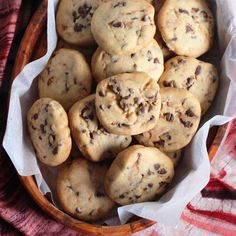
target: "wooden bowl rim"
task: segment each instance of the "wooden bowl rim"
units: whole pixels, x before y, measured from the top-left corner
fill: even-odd
[[[33,176],[19,176],[20,179],[23,185],[32,198],[46,213],[59,222],[77,231],[91,234],[102,235],[112,235],[116,236],[121,235],[127,235],[136,232],[140,231],[149,227],[157,222],[140,218],[141,219],[123,225],[115,226],[109,226],[95,225],[83,222],[76,219],[64,212],[55,207],[39,190]],[[47,18],[47,0],[42,0],[38,8],[32,18],[27,28],[20,44],[14,66],[12,73],[11,81],[12,83],[16,76],[30,60],[33,54],[33,51],[36,45],[39,38],[46,26]],[[217,151],[219,146],[219,141],[224,133],[227,125],[223,125],[219,130],[209,150],[209,155],[210,161]]]

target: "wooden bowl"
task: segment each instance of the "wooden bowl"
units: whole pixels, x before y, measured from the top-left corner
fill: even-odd
[[[59,222],[77,231],[89,234],[104,235],[111,235],[115,236],[122,235],[127,235],[139,231],[143,230],[156,223],[154,221],[138,218],[129,223],[123,225],[117,226],[109,226],[95,225],[83,222],[76,219],[65,213],[57,208],[39,191],[33,176],[19,176],[22,183],[28,192],[34,200],[46,213]],[[20,45],[13,70],[12,75],[12,81],[20,72],[26,64],[33,60],[42,56],[45,54],[47,45],[46,44],[46,34],[47,12],[47,0],[42,0],[40,5],[28,26]],[[209,157],[211,160],[216,152],[224,134],[227,126],[226,125],[216,129],[212,130],[210,135],[208,139],[209,153]]]

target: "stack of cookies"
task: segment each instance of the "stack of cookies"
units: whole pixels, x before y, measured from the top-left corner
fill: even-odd
[[[58,33],[61,38],[59,46],[38,78],[39,99],[34,103],[28,112],[27,117],[29,132],[36,155],[41,162],[50,166],[61,165],[57,180],[58,199],[63,210],[81,220],[94,221],[104,218],[111,210],[115,204],[123,205],[147,201],[157,200],[166,190],[174,176],[174,170],[181,156],[181,150],[189,144],[197,130],[202,115],[207,111],[213,100],[217,89],[218,77],[216,68],[211,64],[195,59],[211,48],[213,40],[214,22],[212,14],[205,0],[169,0],[163,1],[127,0],[60,0],[56,20]],[[80,152],[78,156],[72,158],[71,151],[73,141]],[[88,54],[94,48],[92,59]]]

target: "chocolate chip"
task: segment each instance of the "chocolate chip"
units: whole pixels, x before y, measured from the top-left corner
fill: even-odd
[[[31,128],[34,130],[38,129],[32,125]]]
[[[42,140],[42,137],[41,136],[37,137],[41,140]]]
[[[143,188],[144,191],[148,190],[147,189],[147,187]]]
[[[78,192],[76,192],[76,196],[79,196],[81,194]]]
[[[40,124],[40,129],[43,134],[45,134],[46,133],[45,126],[44,124]]]
[[[122,26],[122,22],[115,22],[111,24],[113,25],[112,26],[116,28],[121,28]]]
[[[74,22],[78,19],[76,11],[73,11],[72,14],[73,18],[73,22]]]
[[[47,85],[50,86],[52,84],[54,77],[53,76],[49,78],[47,82]]]
[[[194,83],[194,79],[190,77],[187,78],[186,87],[188,91]]]
[[[121,98],[123,99],[127,99],[131,97],[131,94],[128,95],[123,97]]]
[[[105,97],[105,93],[104,95],[103,91],[100,90],[98,93],[100,97]]]
[[[185,64],[186,62],[187,61],[182,58],[179,58],[177,62],[179,64]]]
[[[190,25],[186,25],[186,33],[193,32],[192,26]]]
[[[85,112],[89,110],[89,109],[86,105],[81,111],[80,116],[81,114],[81,118],[82,116],[85,120],[87,117],[86,115],[85,117]]]
[[[131,53],[130,57],[133,58],[135,57],[133,56],[137,55],[135,53]]]
[[[154,119],[156,118],[152,115],[149,120],[150,121],[156,120]]]
[[[32,119],[37,120],[38,118],[38,114],[36,112],[32,117]]]
[[[190,128],[193,126],[193,125],[194,124],[189,121],[184,121],[184,120],[180,118],[181,123],[185,126],[183,127]]]
[[[158,164],[154,164],[154,169],[157,170],[160,168],[160,164],[156,163]]]
[[[124,199],[125,198],[124,194],[123,194],[119,195],[120,200],[121,199]]]
[[[166,121],[172,122],[174,119],[174,115],[170,113],[165,113],[163,114],[165,117]]]
[[[47,73],[50,74],[50,68],[48,67],[46,67]]]
[[[157,171],[159,175],[160,174],[166,174],[167,172],[165,168],[161,168],[161,169]]]
[[[139,107],[139,112],[137,113],[141,114],[145,113],[145,106],[142,104],[140,104]]]
[[[169,132],[166,132],[164,133],[159,137],[163,140],[171,140],[171,134],[170,136]]]
[[[120,128],[125,127],[129,127],[129,125],[124,123],[119,123],[116,125]]]
[[[101,106],[103,105],[99,105],[99,109],[103,110],[104,111],[103,107]]]
[[[86,18],[86,17],[90,12],[92,8],[90,5],[90,7],[85,3],[84,5],[79,7],[78,10],[78,12],[81,18],[84,18],[82,19]]]
[[[139,98],[138,97],[134,97],[134,103],[137,104],[139,100]]]
[[[165,143],[165,140],[161,140],[154,142],[154,145],[161,146],[159,147],[164,147]]]
[[[148,183],[148,187],[151,188],[153,187],[153,183]]]
[[[52,152],[54,156],[55,155],[58,154],[58,146],[56,146],[53,150]]]
[[[191,10],[196,13],[199,11],[199,8],[192,8]]]
[[[215,75],[212,79],[212,82],[215,83],[217,79],[217,77]]]
[[[92,216],[95,210],[94,209],[90,211],[89,215]]]
[[[120,87],[116,87],[116,89],[119,93],[121,90],[121,88]]]
[[[133,65],[134,70],[137,70],[137,64],[135,62]]]
[[[201,72],[201,66],[200,65],[198,66],[197,67],[195,71],[195,75],[198,76]]]
[[[141,18],[141,21],[147,22],[146,21],[150,20],[149,16],[145,15]]]
[[[158,58],[154,58],[153,62],[156,64],[159,63],[160,65],[160,62]]]
[[[140,195],[135,195],[135,198],[138,199],[142,196]]]
[[[77,32],[81,32],[84,27],[85,29],[84,25],[77,23],[74,25],[74,31]]]
[[[168,185],[168,183],[164,181],[160,181],[162,182],[159,182],[159,186],[162,187],[166,185]]]
[[[184,113],[189,117],[194,117],[195,115],[191,109],[189,109]]]
[[[200,13],[201,16],[203,16],[203,18],[207,19],[208,17],[208,15],[206,11],[202,10]]]
[[[126,2],[119,2],[113,6],[114,8],[118,7],[122,7],[126,6]]]
[[[108,105],[107,108],[110,109],[111,107],[111,105]]]
[[[177,41],[177,37],[175,37],[170,40],[172,41]]]
[[[148,112],[150,112],[153,108],[153,106],[151,104],[148,108]]]
[[[190,13],[186,10],[181,8],[179,9],[179,13],[189,14]]]
[[[170,81],[164,81],[163,83],[164,87],[174,87],[174,81],[172,80]]]
[[[48,111],[49,104],[46,104],[45,108],[45,112],[49,112]]]
[[[137,30],[136,33],[136,34],[139,38],[141,35],[141,30]]]
[[[151,51],[149,50],[148,49],[147,54],[148,61],[151,61],[153,57]]]

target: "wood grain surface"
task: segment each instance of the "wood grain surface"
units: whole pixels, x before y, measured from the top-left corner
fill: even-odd
[[[106,226],[90,224],[85,222],[80,221],[70,216],[62,211],[58,209],[43,195],[39,191],[33,176],[19,176],[20,179],[23,185],[34,200],[45,212],[59,222],[78,231],[90,234],[115,236],[122,235],[127,235],[135,232],[140,231],[154,224],[156,222],[148,220],[139,218],[131,222],[124,225],[116,226]],[[12,74],[12,81],[16,76],[23,68],[26,64],[35,59],[40,57],[45,54],[47,45],[46,44],[46,33],[47,11],[47,0],[42,0],[40,5],[27,28],[19,48],[14,67]],[[209,157],[211,160],[217,150],[222,139],[224,135],[227,125],[226,125],[216,130],[212,131],[209,139],[211,143],[209,150]]]

